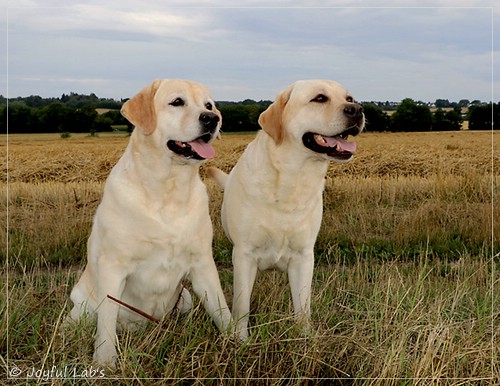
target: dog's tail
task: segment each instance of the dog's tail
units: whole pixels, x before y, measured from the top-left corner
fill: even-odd
[[[228,176],[229,175],[219,169],[214,167],[208,167],[207,172],[208,176],[215,180],[218,185],[223,189],[224,189]]]

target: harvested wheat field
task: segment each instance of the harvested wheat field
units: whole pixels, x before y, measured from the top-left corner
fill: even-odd
[[[385,258],[387,254],[412,256],[427,248],[427,252],[445,253],[445,257],[458,258],[462,252],[469,250],[476,252],[487,246],[491,239],[492,219],[491,192],[499,184],[500,157],[492,154],[492,134],[487,132],[464,132],[446,133],[397,133],[383,134],[365,133],[357,138],[359,152],[349,164],[331,164],[325,192],[325,208],[323,228],[316,246],[320,252],[357,248],[373,248]],[[121,155],[128,141],[127,136],[100,138],[82,137],[63,140],[47,134],[30,141],[29,137],[17,136],[9,140],[9,180],[10,224],[13,248],[17,237],[40,241],[31,245],[23,245],[23,259],[38,265],[45,260],[64,264],[80,261],[93,213],[100,199],[103,183],[112,167]],[[239,135],[228,134],[214,144],[218,155],[208,164],[229,171],[254,134]],[[215,248],[225,250],[230,247],[221,230],[219,216],[222,194],[212,181],[207,180],[215,225]],[[500,226],[498,222],[493,224],[496,238],[500,233]],[[6,164],[2,170],[2,182],[7,180]],[[493,209],[496,214],[500,208],[496,202]]]
[[[358,153],[352,162],[342,165],[332,165],[330,177],[349,176],[359,178],[369,178],[386,176],[399,177],[405,176],[422,177],[451,174],[461,176],[466,176],[473,171],[480,174],[492,173],[492,144],[500,144],[500,140],[490,132],[459,131],[461,132],[398,133],[364,133],[355,139],[358,144]],[[13,135],[9,140],[9,182],[25,182],[36,183],[53,181],[62,182],[103,181],[126,147],[128,137],[122,134],[110,135],[100,138],[81,136],[62,140],[55,135],[35,135],[32,140],[30,135]],[[220,141],[214,143],[218,156],[209,164],[228,170],[230,169],[254,134],[225,134]],[[496,154],[493,165],[498,172],[500,164],[500,157]],[[6,153],[5,135],[0,148],[2,155]],[[6,181],[6,164],[2,169],[1,181]]]
[[[358,152],[351,163],[330,166],[324,196],[324,219],[316,247],[316,261],[312,305],[314,329],[306,337],[294,326],[286,276],[274,271],[259,274],[252,298],[251,339],[241,346],[218,335],[214,326],[198,305],[189,316],[168,318],[159,326],[150,325],[140,331],[120,333],[120,363],[117,371],[103,370],[106,378],[120,378],[115,384],[148,384],[153,377],[160,384],[217,384],[224,378],[223,384],[299,384],[334,378],[339,385],[431,385],[498,384],[499,334],[498,258],[500,205],[494,196],[500,184],[500,139],[493,133],[464,131],[441,133],[364,133],[357,138]],[[87,320],[58,334],[59,324],[70,307],[68,294],[85,262],[86,244],[94,212],[100,200],[104,180],[129,141],[123,133],[96,137],[75,136],[62,140],[55,135],[11,136],[8,143],[8,165],[4,162],[0,171],[2,185],[0,210],[8,222],[8,231],[1,232],[1,260],[8,263],[9,280],[3,280],[0,347],[2,367],[9,371],[15,366],[30,383],[30,370],[70,369],[78,373],[91,368],[93,324]],[[229,305],[232,297],[231,246],[222,231],[219,217],[222,193],[211,180],[206,180],[214,226],[214,254]],[[215,145],[217,157],[200,169],[213,165],[229,171],[254,134],[226,134]],[[2,159],[7,160],[7,141],[0,144]],[[80,384],[83,380],[69,377],[68,384]],[[84,380],[89,384],[99,383],[93,376]]]

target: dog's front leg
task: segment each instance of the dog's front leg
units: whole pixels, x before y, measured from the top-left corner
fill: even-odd
[[[117,268],[113,266],[112,268],[108,267],[99,266],[98,282],[100,299],[103,299],[97,310],[97,327],[95,340],[94,363],[111,368],[115,368],[117,353],[115,345],[116,337],[116,330],[119,307],[117,303],[108,298],[108,294],[120,300],[125,284],[125,275],[117,272]]]
[[[248,329],[251,296],[257,272],[257,266],[252,256],[248,255],[243,251],[239,250],[235,247],[233,250],[233,267],[234,273],[233,296],[233,318],[236,324],[236,332],[241,341],[245,341],[249,338]]]
[[[190,277],[194,293],[202,300],[204,308],[211,317],[221,332],[229,332],[233,324],[231,314],[224,295],[220,282],[216,266],[211,257],[211,261],[196,267],[191,272]]]
[[[295,318],[297,322],[303,326],[306,331],[309,327],[310,311],[311,291],[314,263],[314,259],[313,252],[290,261],[288,268],[288,277],[292,296]]]

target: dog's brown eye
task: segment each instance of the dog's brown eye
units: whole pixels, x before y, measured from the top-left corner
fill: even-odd
[[[328,97],[323,94],[318,94],[316,97],[311,100],[311,102],[324,103],[328,101]]]
[[[175,99],[171,102],[169,104],[173,106],[183,106],[185,103],[183,99],[181,98],[177,98]]]
[[[351,103],[355,102],[354,101],[353,97],[349,96],[347,96],[346,99],[347,102]]]
[[[207,102],[205,106],[208,110],[212,110],[213,108],[213,107],[212,103],[208,102],[208,104]]]

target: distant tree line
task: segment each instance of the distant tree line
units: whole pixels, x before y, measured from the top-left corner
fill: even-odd
[[[132,131],[132,126],[120,113],[120,109],[125,100],[119,100],[98,98],[95,94],[85,95],[71,93],[57,98],[43,98],[36,96],[9,99],[7,108],[7,99],[0,95],[0,133],[7,133],[7,121],[9,133],[80,132],[94,133],[113,130],[116,126]],[[440,131],[461,130],[463,120],[469,120],[469,130],[488,130],[492,128],[492,117],[495,129],[499,129],[500,115],[499,103],[492,104],[475,101],[462,100],[457,103],[439,99],[433,104],[425,103],[407,98],[399,103],[391,102],[362,102],[365,114],[367,131],[386,131],[397,132],[420,131]],[[223,117],[222,130],[228,132],[255,131],[259,129],[258,116],[273,102],[269,101],[256,101],[248,99],[240,102],[218,101],[217,106]],[[465,115],[461,112],[463,107],[469,107]],[[97,109],[109,110],[99,114]]]
[[[222,130],[230,132],[255,131],[260,129],[258,122],[259,115],[273,102],[269,101],[260,101],[258,102],[248,99],[241,102],[217,102],[217,107],[221,112],[223,119],[223,123]]]
[[[97,110],[92,106],[87,106],[80,108],[71,107],[61,103],[53,103],[46,106],[38,108],[34,108],[19,104],[9,104],[8,117],[9,133],[30,133],[71,132],[75,133],[84,132],[96,133],[99,132],[112,131],[112,125],[117,124],[126,124],[127,121],[118,113],[112,111],[102,114],[98,114]],[[7,113],[5,108],[0,111],[0,117],[3,126],[1,132],[5,133],[7,128],[6,123]]]
[[[9,99],[7,108],[7,99],[0,95],[0,133],[6,133],[8,127],[10,133],[17,133],[84,132],[89,133],[111,131],[113,125],[128,125],[126,119],[122,117],[119,111],[124,101],[118,101],[111,99],[100,99],[95,94],[83,95],[72,93],[68,95],[63,94],[60,98],[42,98],[38,96],[31,96],[24,98],[15,98]],[[96,109],[111,109],[103,114],[99,114]]]
[[[494,122],[493,130],[500,129],[500,104],[482,103],[468,104],[468,110],[466,114],[462,114],[462,105],[458,104],[442,104],[436,103],[434,113],[427,103],[417,102],[409,98],[407,98],[395,106],[390,115],[375,102],[363,103],[363,107],[366,120],[366,131],[375,131],[406,132],[444,131],[461,130],[464,119],[469,121],[468,130],[492,130],[492,122]]]

